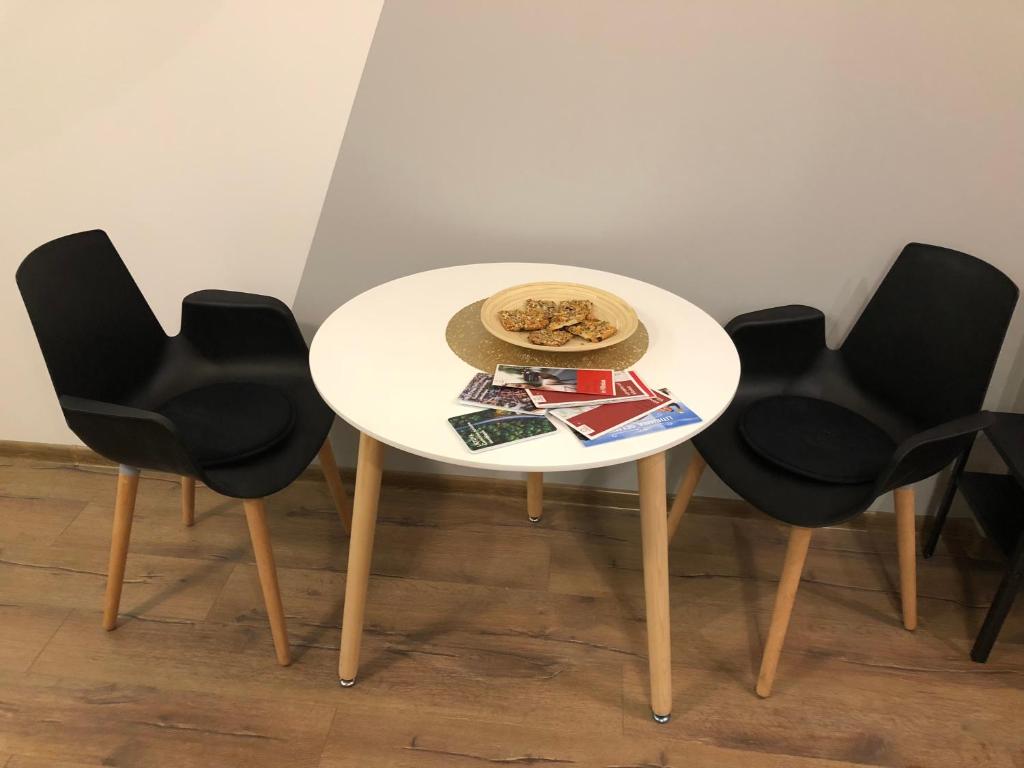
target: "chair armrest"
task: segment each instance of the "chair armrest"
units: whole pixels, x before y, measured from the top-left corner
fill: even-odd
[[[897,448],[878,482],[878,496],[886,491],[916,482],[936,473],[966,451],[976,434],[991,425],[994,420],[993,413],[982,411],[977,413],[955,419],[920,432],[903,441]]]
[[[104,457],[132,467],[158,470],[196,477],[200,472],[182,443],[172,422],[158,413],[120,405],[66,395],[59,398],[68,426],[88,446]]]
[[[825,317],[821,311],[805,305],[789,305],[742,314],[730,321],[725,327],[737,348],[744,372],[748,374],[779,374],[792,375],[803,371],[825,347]]]
[[[290,309],[278,299],[269,296],[220,290],[203,290],[186,296],[182,304],[181,333],[201,355],[214,360],[275,356],[294,357],[308,359],[308,348]]]

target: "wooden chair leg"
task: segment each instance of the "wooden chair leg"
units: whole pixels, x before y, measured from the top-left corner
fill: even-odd
[[[791,531],[782,573],[777,590],[770,627],[762,659],[756,690],[760,697],[765,698],[770,695],[796,595],[809,546],[812,529],[793,526]]]
[[[185,526],[190,527],[194,525],[195,519],[195,479],[187,476],[181,476],[181,496],[182,520]]]
[[[543,473],[535,472],[530,472],[527,478],[527,503],[528,519],[535,524],[541,520],[543,512]]]
[[[893,490],[897,518],[898,552],[903,621],[904,627],[908,630],[913,630],[917,627],[916,568],[916,526],[914,492],[911,485]]]
[[[671,542],[681,522],[682,517],[701,477],[707,465],[700,453],[694,447],[691,461],[678,487],[668,518],[668,540]]]
[[[270,625],[278,663],[282,666],[288,666],[290,662],[289,644],[285,617],[279,589],[274,558],[263,499],[246,499],[243,503],[256,562],[261,588]]]
[[[104,605],[103,628],[109,631],[116,628],[131,529],[139,479],[139,473],[137,469],[123,465],[119,469],[116,492],[111,546],[108,564],[108,573]]]
[[[358,667],[362,632],[382,473],[383,444],[362,433],[360,437],[353,510],[353,525],[350,539],[339,660],[339,682],[344,688],[354,685]]]
[[[637,461],[639,486],[645,598],[652,714],[657,722],[664,723],[670,719],[672,702],[668,568],[668,546],[666,504],[665,453],[659,453]]]
[[[319,461],[332,497],[346,534],[351,534],[352,522],[352,513],[351,504],[344,489],[332,447],[328,438],[324,443],[319,452]]]

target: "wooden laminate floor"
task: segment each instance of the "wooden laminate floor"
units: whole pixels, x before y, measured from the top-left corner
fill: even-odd
[[[304,480],[267,502],[295,661],[289,669],[276,666],[240,503],[198,488],[196,527],[181,527],[177,483],[142,475],[119,629],[109,634],[99,627],[115,480],[112,469],[0,458],[0,767],[23,768],[103,766],[284,766],[330,768],[378,766],[739,766],[989,766],[1024,767],[1024,616],[1017,605],[987,666],[969,662],[968,651],[999,577],[999,564],[970,530],[951,533],[933,560],[919,562],[920,629],[910,634],[900,627],[894,520],[888,515],[869,515],[855,525],[815,533],[772,698],[762,701],[752,693],[787,535],[779,526],[737,504],[696,499],[670,551],[674,710],[671,724],[658,726],[649,719],[638,512],[549,501],[541,525],[527,523],[524,498],[508,494],[448,494],[389,484],[385,475],[359,681],[351,690],[337,687],[336,669],[347,544],[324,483]]]

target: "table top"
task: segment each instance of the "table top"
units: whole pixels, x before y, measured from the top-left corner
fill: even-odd
[[[712,423],[731,402],[739,382],[740,364],[734,345],[721,326],[706,313],[683,298],[648,283],[612,273],[571,266],[525,263],[491,263],[442,268],[399,278],[359,294],[331,314],[316,333],[310,352],[311,375],[322,397],[339,416],[360,431],[392,447],[438,461],[468,467],[527,472],[557,472],[610,466],[649,456],[685,442]],[[614,293],[632,305],[649,332],[649,350],[632,366],[651,388],[669,388],[674,397],[696,412],[703,421],[658,433],[587,447],[561,423],[558,433],[474,454],[465,447],[446,419],[478,408],[457,404],[456,398],[477,371],[454,354],[445,340],[446,323],[462,308],[512,285],[537,281],[567,281],[598,287]]]

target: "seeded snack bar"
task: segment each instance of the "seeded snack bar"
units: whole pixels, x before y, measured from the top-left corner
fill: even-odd
[[[524,330],[523,323],[523,314],[521,310],[507,310],[499,312],[499,319],[504,329],[512,332]]]
[[[542,329],[546,327],[548,320],[547,315],[541,311],[526,311],[525,310],[508,310],[499,312],[499,318],[503,328],[509,331],[532,331]]]
[[[542,312],[548,320],[554,315],[557,310],[557,304],[553,301],[545,300],[527,299],[524,306],[526,312]]]
[[[548,330],[556,330],[585,321],[593,310],[592,302],[588,300],[571,300],[561,302],[556,312],[547,326]]]
[[[548,329],[535,331],[529,334],[528,339],[530,343],[543,346],[561,346],[565,344],[572,338],[572,334],[561,330],[549,330]]]
[[[566,330],[573,334],[581,337],[590,342],[598,342],[608,338],[617,333],[617,328],[607,321],[590,319],[568,327]]]
[[[548,315],[544,312],[540,310],[523,310],[523,330],[530,331],[534,331],[543,329],[547,326],[549,319]]]

